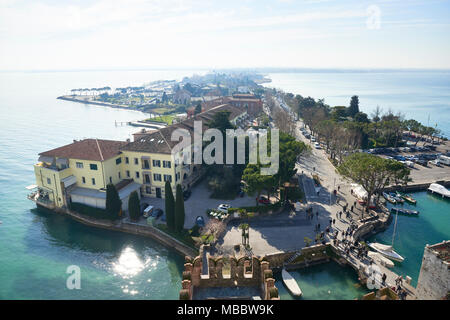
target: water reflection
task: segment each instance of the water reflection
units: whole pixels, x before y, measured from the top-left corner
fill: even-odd
[[[128,279],[133,277],[140,273],[143,270],[149,268],[155,268],[158,263],[150,258],[148,258],[144,261],[140,258],[135,250],[130,246],[128,246],[122,251],[117,261],[113,263],[113,269],[116,275],[118,275],[125,279]],[[134,284],[134,282],[130,282],[130,284]]]

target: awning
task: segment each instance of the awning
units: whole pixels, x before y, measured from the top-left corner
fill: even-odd
[[[72,176],[68,176],[60,181],[64,183],[64,187],[67,188],[67,187],[72,185],[76,183],[76,181],[77,181],[75,176],[71,175]]]
[[[54,159],[54,157],[44,156],[40,156],[38,160],[38,161],[43,162],[49,163],[53,163]]]
[[[65,165],[68,166],[69,162],[67,158],[58,158],[56,161],[57,164]]]

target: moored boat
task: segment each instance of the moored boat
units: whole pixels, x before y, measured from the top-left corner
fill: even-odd
[[[395,261],[402,262],[404,261],[404,258],[396,252],[394,250],[391,246],[378,243],[368,243],[369,247],[383,255],[383,256],[387,258]]]
[[[388,194],[396,201],[396,203],[404,204],[402,203],[404,203],[404,199],[398,196],[397,195],[396,193],[392,192]]]
[[[297,296],[299,296],[298,297],[302,295],[302,292],[296,280],[284,269],[282,271],[282,276],[283,282],[292,295]]]
[[[398,196],[402,198],[408,202],[412,204],[416,204],[417,202],[411,195],[403,194],[397,191],[397,196]]]
[[[393,204],[397,203],[396,202],[396,200],[390,196],[390,195],[385,192],[382,193],[382,194],[385,199],[389,202]]]
[[[417,216],[419,215],[419,211],[415,210],[412,210],[401,208],[394,207],[390,209],[395,213],[407,215],[412,216]]]
[[[369,257],[387,267],[392,268],[394,267],[394,263],[389,259],[385,257],[380,253],[372,251],[369,251],[368,254]]]

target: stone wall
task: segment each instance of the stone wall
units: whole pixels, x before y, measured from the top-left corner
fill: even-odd
[[[201,254],[193,259],[186,257],[186,262],[184,266],[182,285],[180,292],[180,299],[185,299],[189,300],[193,299],[195,288],[230,287],[255,287],[261,290],[260,295],[262,299],[269,300],[279,299],[272,273],[269,266],[269,262],[254,256],[237,258],[233,256],[225,256],[212,257],[202,254],[203,248],[201,248]],[[207,256],[208,270],[208,275],[202,274],[203,256]],[[270,298],[270,292],[275,290],[276,296]]]
[[[450,246],[450,241],[431,246],[427,245],[425,248],[416,292],[418,299],[425,300],[436,300],[446,298],[450,289],[450,265],[447,256],[447,261],[439,255],[439,252],[435,250],[436,246],[445,245],[447,246],[447,251]]]

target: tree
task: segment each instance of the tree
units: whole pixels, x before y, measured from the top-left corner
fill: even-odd
[[[107,185],[106,192],[106,212],[113,217],[119,217],[121,210],[122,202],[117,191],[115,187],[115,186],[111,183]]]
[[[356,96],[352,96],[351,99],[350,105],[348,111],[348,115],[352,117],[354,117],[359,111],[359,100],[358,96],[354,95]]]
[[[183,195],[181,184],[177,184],[176,189],[175,213],[175,231],[180,233],[183,229],[184,228],[185,216],[184,200]]]
[[[370,119],[369,121],[367,114],[362,112],[359,112],[354,115],[354,120],[357,122],[366,123],[370,123]]]
[[[366,210],[367,210],[373,195],[378,194],[375,203],[377,203],[381,192],[385,187],[391,184],[397,184],[406,185],[407,182],[410,181],[409,176],[410,170],[403,164],[392,159],[385,159],[377,156],[364,153],[354,153],[346,158],[342,164],[338,167],[338,171],[343,175],[353,180],[361,185],[367,192]]]
[[[139,220],[140,214],[140,204],[139,197],[136,191],[134,191],[130,194],[128,204],[128,209],[130,217],[131,220],[135,221]]]
[[[175,203],[173,194],[170,182],[166,180],[165,185],[165,204],[166,218],[167,226],[170,231],[174,231],[176,230],[175,225]]]
[[[257,194],[256,204],[258,207],[258,200],[262,192],[266,190],[270,189],[273,184],[273,176],[267,175],[261,175],[261,166],[254,164],[249,164],[244,171],[242,177],[246,184],[245,188],[245,192],[249,194]]]

